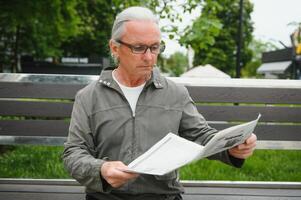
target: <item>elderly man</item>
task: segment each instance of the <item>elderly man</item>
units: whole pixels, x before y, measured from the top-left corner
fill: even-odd
[[[161,35],[157,19],[149,9],[141,7],[130,7],[117,15],[112,30],[112,36],[109,43],[112,55],[116,61],[117,67],[113,70],[104,70],[101,74],[98,81],[93,82],[77,93],[75,101],[69,131],[69,135],[66,143],[63,157],[65,165],[72,176],[82,184],[86,186],[86,199],[157,199],[182,199],[183,189],[180,184],[177,170],[162,176],[138,174],[125,172],[129,163],[142,154],[163,137],[170,132],[200,144],[206,144],[217,131],[209,126],[201,115],[197,112],[196,108],[185,87],[179,86],[161,76],[158,69],[154,67],[159,53],[163,51],[165,47],[161,42]],[[256,137],[254,133],[245,143],[233,148],[210,157],[210,159],[217,159],[227,164],[240,167],[245,159],[251,155],[256,145]]]

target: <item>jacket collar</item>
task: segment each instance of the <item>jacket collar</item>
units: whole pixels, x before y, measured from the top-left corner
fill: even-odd
[[[103,70],[101,73],[99,77],[98,82],[103,85],[105,85],[109,87],[118,88],[117,86],[118,86],[116,82],[114,80],[112,76],[112,71],[114,71],[110,68],[111,69]],[[160,89],[164,87],[164,83],[163,78],[160,73],[159,69],[156,67],[155,67],[152,72],[152,76],[150,80],[147,81],[146,86],[146,87],[152,84],[153,84],[155,88]]]

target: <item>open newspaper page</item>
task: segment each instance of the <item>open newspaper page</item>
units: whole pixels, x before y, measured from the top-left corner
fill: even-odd
[[[147,174],[158,175],[162,175],[172,171],[196,159],[202,151],[204,147],[200,145],[185,139],[176,135],[172,133],[168,133],[167,135],[153,146],[146,152],[129,164],[130,172],[142,173]]]
[[[218,132],[205,146],[203,146],[185,139],[176,135],[172,133],[168,134],[153,146],[147,151],[132,162],[128,165],[129,169],[128,172],[133,172],[145,174],[159,175],[163,175],[174,170],[179,168],[193,161],[206,157],[233,147],[244,142],[252,133],[260,117],[260,114],[257,119],[249,122],[231,127]]]
[[[218,132],[205,146],[205,147],[202,153],[198,157],[198,159],[212,155],[225,150],[229,149],[242,143],[249,137],[250,137],[254,130],[257,123],[261,116],[260,114],[259,114],[256,120],[255,120],[245,123],[227,128]]]

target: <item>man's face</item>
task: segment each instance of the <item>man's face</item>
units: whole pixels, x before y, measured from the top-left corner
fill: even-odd
[[[111,46],[111,50],[118,56],[119,60],[119,67],[123,69],[129,75],[138,76],[146,76],[150,75],[154,65],[157,61],[158,54],[151,52],[149,48],[145,53],[139,54],[133,53],[131,49],[128,45],[131,45],[137,47],[144,45],[151,46],[160,44],[160,31],[157,24],[153,22],[149,21],[129,21],[131,22],[126,22],[125,27],[121,41],[127,44],[120,44],[120,46]]]

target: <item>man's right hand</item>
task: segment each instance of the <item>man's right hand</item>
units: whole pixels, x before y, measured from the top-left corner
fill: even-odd
[[[123,169],[125,170],[129,168],[123,163],[119,161],[106,161],[102,166],[100,170],[102,176],[112,187],[117,188],[121,186],[130,180],[135,178],[139,176],[139,174],[134,173],[124,172]]]

